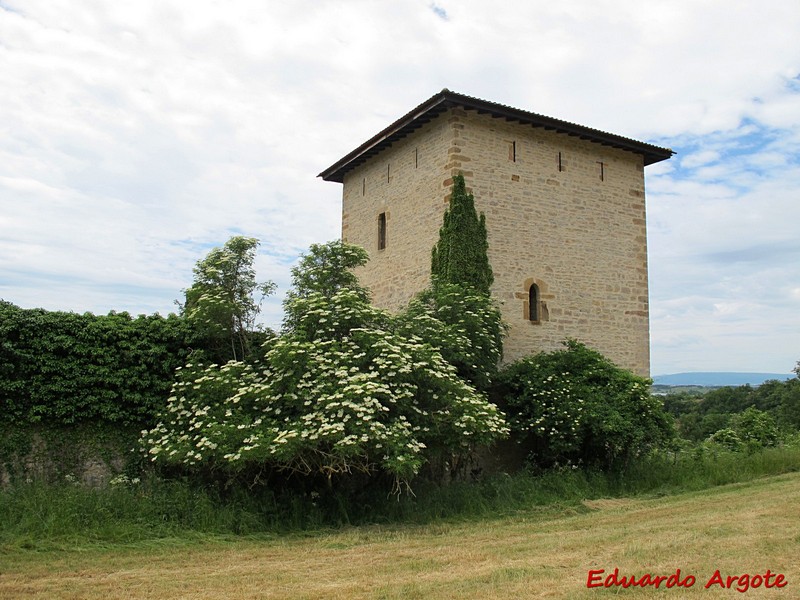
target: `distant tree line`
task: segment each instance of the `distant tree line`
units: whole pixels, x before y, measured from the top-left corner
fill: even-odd
[[[681,437],[694,442],[700,442],[710,438],[718,440],[727,439],[726,445],[735,447],[737,440],[745,444],[754,440],[754,431],[763,431],[763,444],[770,445],[777,441],[779,434],[789,434],[800,431],[800,362],[795,370],[799,377],[783,381],[768,381],[758,386],[725,387],[712,390],[702,395],[695,395],[684,392],[663,396],[665,410],[675,418],[677,430]],[[736,433],[735,438],[730,432]]]

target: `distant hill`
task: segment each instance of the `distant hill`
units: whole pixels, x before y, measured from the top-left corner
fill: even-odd
[[[710,386],[716,387],[721,386],[759,385],[768,380],[784,380],[794,378],[795,374],[759,373],[731,372],[688,372],[682,373],[653,376],[654,385],[682,386],[687,385]]]

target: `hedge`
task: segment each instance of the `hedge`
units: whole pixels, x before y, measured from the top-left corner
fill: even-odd
[[[103,316],[21,308],[0,299],[0,426],[31,423],[71,424],[98,420],[125,425],[149,423],[168,397],[175,369],[185,363],[191,348],[192,331],[185,320],[173,315],[163,317],[158,315],[133,317],[124,311]]]

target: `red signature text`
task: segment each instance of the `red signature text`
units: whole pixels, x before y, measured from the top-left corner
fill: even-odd
[[[666,575],[657,575],[646,573],[639,576],[635,575],[620,575],[619,568],[607,573],[604,569],[593,569],[588,571],[586,586],[590,588],[634,587],[675,588],[690,588],[696,583],[696,577],[690,574],[682,575],[681,569],[676,569],[674,573]],[[732,575],[725,576],[717,569],[705,584],[703,588],[708,589],[716,588],[733,589],[741,593],[758,588],[784,588],[788,583],[783,573],[774,573],[768,568],[764,573]]]

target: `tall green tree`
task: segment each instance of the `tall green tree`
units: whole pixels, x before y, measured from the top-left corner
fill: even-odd
[[[234,236],[227,241],[222,248],[215,248],[194,266],[194,284],[185,291],[185,303],[181,306],[182,314],[193,324],[205,347],[211,354],[210,358],[222,362],[229,360],[242,360],[250,354],[253,345],[252,338],[256,330],[256,321],[263,298],[274,291],[276,285],[270,281],[260,283],[256,281],[254,263],[259,240],[250,237]],[[259,294],[258,301],[253,294]]]
[[[445,212],[439,238],[432,250],[431,273],[431,287],[416,296],[400,318],[410,332],[438,346],[446,360],[456,367],[460,376],[483,391],[489,390],[502,354],[502,340],[505,330],[500,313],[490,297],[493,274],[488,258],[488,245],[485,217],[476,213],[473,195],[467,193],[463,174],[455,175],[449,207]]]
[[[463,175],[459,174],[453,178],[453,187],[449,207],[445,213],[439,239],[432,251],[431,275],[434,286],[439,282],[461,285],[488,296],[494,279],[488,256],[487,232],[484,213],[478,215],[475,208],[473,195],[467,192]]]
[[[328,301],[341,291],[349,291],[362,302],[369,304],[369,291],[361,285],[352,269],[366,264],[369,258],[368,253],[363,248],[337,240],[324,244],[312,244],[308,253],[302,256],[298,265],[291,269],[293,284],[292,289],[287,293],[285,305],[284,333],[294,332],[304,321],[304,302],[315,296],[319,296]]]

